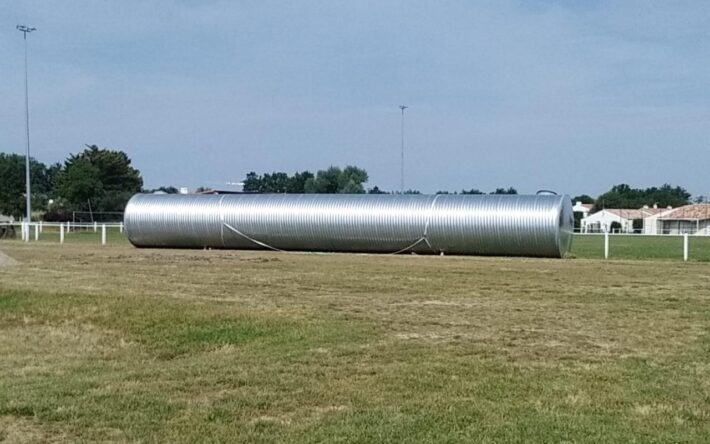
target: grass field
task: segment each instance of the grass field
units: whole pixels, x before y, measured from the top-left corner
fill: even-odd
[[[1,241],[0,249],[20,263],[0,269],[0,439],[17,442],[44,441],[455,442],[709,442],[710,436],[710,263],[684,263],[662,254],[654,261],[584,259],[597,255],[594,241],[575,239],[575,259],[563,260],[456,257],[391,256],[134,249],[118,238],[106,248],[85,237],[68,243]]]
[[[683,238],[678,236],[610,235],[610,259],[661,260],[683,260]],[[604,259],[604,235],[575,235],[572,245],[571,258]],[[710,236],[689,236],[689,261],[710,262]],[[100,244],[101,234],[89,228],[76,230],[65,234],[65,242],[69,244],[77,243]],[[118,228],[107,228],[107,242],[108,246],[128,245],[128,241]],[[40,241],[59,243],[60,233],[56,227],[48,227],[40,235]],[[31,237],[34,243],[34,231],[31,231]]]
[[[654,236],[632,235],[609,235],[609,243],[610,259],[666,260],[683,260],[683,238],[679,236]],[[596,259],[604,259],[604,235],[575,235],[572,247],[572,257]],[[695,261],[710,262],[710,236],[689,236],[689,261]]]

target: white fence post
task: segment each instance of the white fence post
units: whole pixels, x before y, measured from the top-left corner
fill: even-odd
[[[39,224],[36,223],[34,226],[35,230],[34,231],[34,240],[37,241],[39,240]]]
[[[101,229],[101,243],[102,245],[106,245],[106,225],[104,224],[102,224]]]
[[[684,261],[687,261],[688,259],[688,235],[686,232],[684,235],[683,253],[683,257]]]
[[[609,236],[608,232],[605,232],[604,239],[604,255],[605,259],[608,259],[609,255]]]
[[[98,226],[96,220],[93,225],[94,232],[97,232],[97,228]]]
[[[60,223],[60,244],[63,244],[64,242],[65,233],[64,230],[64,223]]]
[[[119,229],[120,233],[123,233],[124,225],[122,221],[119,226]]]
[[[43,221],[40,220],[39,223],[39,229],[40,233],[43,233]]]

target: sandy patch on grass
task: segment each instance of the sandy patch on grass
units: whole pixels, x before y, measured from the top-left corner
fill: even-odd
[[[10,266],[18,264],[18,262],[14,259],[7,255],[1,251],[0,252],[0,267],[6,266]]]
[[[67,438],[64,434],[53,431],[45,430],[45,427],[33,420],[25,418],[10,416],[0,416],[0,442],[7,443],[47,442],[49,443],[56,442],[66,442]]]
[[[59,374],[76,363],[78,359],[95,358],[100,358],[114,355],[130,345],[121,345],[121,339],[113,336],[99,328],[88,324],[80,325],[65,324],[57,325],[36,325],[30,319],[28,323],[7,327],[2,330],[3,339],[0,343],[0,354],[3,358],[0,362],[0,371],[4,371],[6,376],[24,376],[42,374]]]
[[[324,417],[330,414],[346,412],[351,410],[350,407],[343,405],[330,405],[326,406],[318,406],[304,409],[300,412],[292,412],[280,415],[261,415],[251,420],[250,424],[267,423],[273,423],[286,426],[289,426],[295,423],[313,423],[322,421]]]

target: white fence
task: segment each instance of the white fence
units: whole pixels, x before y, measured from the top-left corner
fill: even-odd
[[[640,246],[642,241],[648,247],[650,246],[643,241],[644,239],[651,241],[669,239],[678,239],[683,241],[677,243],[673,242],[673,247],[669,248],[670,243],[664,242],[664,250],[674,256],[677,250],[677,257],[681,257],[681,252],[684,261],[688,261],[689,255],[689,239],[693,239],[694,248],[700,248],[706,250],[710,240],[709,236],[698,233],[694,234],[684,233],[680,234],[676,233],[672,234],[631,234],[623,232],[617,232],[615,233],[575,233],[575,237],[584,238],[598,238],[601,245],[603,241],[603,257],[607,260],[610,256],[610,239],[624,239],[628,242],[638,241]]]
[[[97,222],[89,223],[63,222],[59,223],[38,221],[29,223],[24,222],[18,223],[0,223],[0,227],[19,228],[21,239],[26,242],[35,241],[39,241],[42,234],[48,228],[58,232],[59,236],[59,243],[63,244],[67,235],[73,232],[89,232],[100,233],[100,241],[101,245],[107,245],[107,230],[112,229],[118,229],[120,233],[123,233],[124,225],[122,222],[114,223],[101,223]]]
[[[600,235],[606,232],[613,234],[635,235],[646,236],[679,235],[688,234],[694,236],[710,236],[710,226],[703,225],[699,230],[692,227],[686,228],[678,228],[658,229],[654,232],[648,232],[641,229],[628,229],[630,230],[616,228],[606,231],[602,228],[590,226],[583,228],[575,228],[573,233],[577,234],[590,235],[595,234]]]
[[[661,235],[617,233],[575,233],[575,238],[589,240],[581,243],[573,241],[572,254],[578,257],[597,258],[659,258],[672,259],[695,260],[710,261],[710,237],[699,234],[667,234]],[[125,231],[123,222],[107,223],[78,223],[72,222],[56,223],[44,222],[18,223],[0,222],[0,239],[4,229],[12,228],[12,238],[18,235],[24,242],[48,241],[62,244],[66,241],[74,242],[78,240],[92,242],[103,245],[125,242],[125,237],[116,235]]]

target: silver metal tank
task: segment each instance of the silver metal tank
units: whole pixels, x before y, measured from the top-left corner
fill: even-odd
[[[553,257],[562,257],[570,250],[573,228],[573,214],[569,195],[404,195],[304,194],[164,195],[138,194],[129,199],[124,215],[125,231],[130,242],[137,247],[253,249],[343,252],[491,255]]]

